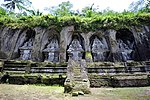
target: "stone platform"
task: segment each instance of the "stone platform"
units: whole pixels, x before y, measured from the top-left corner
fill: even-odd
[[[86,62],[87,66],[85,69],[87,72],[88,79],[81,77],[81,71],[80,66],[81,62],[75,65],[76,66],[73,70],[75,73],[73,79],[75,80],[75,84],[79,83],[78,82],[82,84],[82,82],[85,83],[84,81],[90,82],[90,87],[121,87],[146,86],[150,86],[150,61],[134,62],[136,61],[130,61],[126,62],[115,62],[117,63],[111,62],[97,62],[87,63]],[[63,86],[66,79],[67,73],[67,66],[69,62],[67,63],[60,63],[40,62],[24,61],[10,60],[1,60],[0,63],[0,77],[1,77],[7,72],[9,73],[10,77],[8,81],[9,83],[14,84],[36,84],[37,80],[40,74],[42,77],[42,84],[48,84],[46,85],[57,84],[61,84]],[[72,61],[72,67],[74,63]],[[61,82],[58,81],[61,80]]]

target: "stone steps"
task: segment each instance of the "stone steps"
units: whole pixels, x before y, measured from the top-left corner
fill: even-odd
[[[16,67],[10,68],[4,67],[3,70],[6,71],[6,70],[9,71],[25,71],[25,68],[20,68]]]
[[[21,74],[25,74],[25,71],[10,71],[6,70],[3,72],[7,72],[11,75]]]
[[[46,66],[40,67],[36,66],[39,64],[37,63],[38,64],[34,63],[28,64],[29,62],[14,61],[4,61],[4,63],[2,69],[1,67],[2,71],[7,72],[14,72],[15,74],[15,72],[19,73],[17,72],[23,73],[21,72],[22,70],[24,74],[27,70],[28,73],[53,73],[51,74],[56,73],[60,73],[58,74],[62,73],[66,73],[67,68],[66,67],[62,65],[62,68],[59,64],[59,67],[53,66],[51,65],[53,64],[47,64]]]
[[[117,75],[119,74],[115,75],[97,75],[99,74],[95,75],[97,74],[93,75],[88,75],[90,76],[89,78],[91,87],[133,87],[138,86],[136,87],[146,86],[150,86],[150,73],[145,73],[141,74],[127,74]]]
[[[146,66],[147,65],[150,65],[150,61],[145,61]]]
[[[90,73],[112,73],[116,74],[123,73],[141,73],[139,72],[144,73],[150,72],[150,65],[141,65],[137,66],[133,66],[121,67],[117,67],[103,68],[105,67],[101,68],[101,66],[94,68],[95,67],[89,68],[87,68],[89,74]]]
[[[66,73],[66,71],[67,69],[63,67],[56,67],[58,68],[54,67],[47,67],[39,68],[31,67],[31,71],[30,69],[31,73]]]
[[[81,74],[81,70],[78,68],[74,68],[73,73],[74,71],[74,76],[80,76]]]
[[[73,79],[75,81],[82,81],[82,79],[80,75],[78,76],[74,76]]]
[[[96,65],[95,67],[87,68],[88,73],[106,74],[114,74],[129,73],[135,74],[138,73],[150,73],[150,62],[147,61],[147,62],[142,63],[146,65],[142,65],[130,66],[124,67],[120,66],[122,67],[117,66],[119,67],[113,66],[111,64],[110,68],[109,66],[100,66]],[[35,65],[36,64],[31,64],[30,71],[32,73],[65,73],[67,72],[67,68],[65,67],[60,67],[62,66],[58,67],[54,66],[40,67],[35,66]],[[28,67],[27,63],[18,62],[12,61],[4,61],[4,66],[0,68],[1,70],[6,71],[25,71],[26,69],[26,67]],[[81,75],[79,66],[78,66],[74,68],[75,73],[74,75],[76,76]],[[33,67],[31,66],[33,65]]]
[[[26,69],[26,68],[28,65],[28,63],[21,62],[13,61],[4,61],[3,70],[4,72],[17,73],[25,73]]]

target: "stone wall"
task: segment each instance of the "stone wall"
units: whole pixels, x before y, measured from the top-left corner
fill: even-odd
[[[120,75],[89,75],[90,77],[90,86],[93,87],[137,87],[146,86],[150,86],[150,80],[149,75],[143,74],[133,74],[135,75],[131,74],[127,74],[123,75],[124,74]]]
[[[57,29],[53,28],[47,28],[39,27],[31,28],[13,29],[8,27],[4,27],[0,29],[0,59],[9,59],[7,60],[16,59],[20,59],[20,54],[21,56],[20,49],[18,48],[23,47],[31,38],[33,41],[33,46],[31,50],[31,59],[29,60],[38,61],[43,61],[45,60],[45,56],[43,52],[43,51],[52,40],[54,36],[56,36],[58,40],[59,48],[58,52],[59,54],[58,56],[59,62],[64,62],[68,61],[69,56],[68,51],[69,47],[76,36],[83,50],[82,58],[84,59],[88,58],[87,61],[122,61],[131,60],[142,61],[149,60],[150,56],[149,52],[150,48],[150,28],[149,26],[137,27],[132,27],[129,29],[124,29],[115,30],[111,29],[107,30],[98,30],[94,32],[87,32],[85,33],[76,31],[73,26],[68,26],[63,28],[61,32],[58,32]],[[99,45],[99,49],[96,49],[96,43],[100,44]],[[88,56],[90,52],[92,57],[86,57]],[[121,44],[126,46],[122,48]],[[99,59],[98,56],[102,56]],[[126,47],[131,47],[129,48]]]
[[[140,86],[150,86],[150,63],[149,61],[145,62],[146,61],[140,62],[133,62],[129,61],[131,62],[98,62],[88,63],[86,68],[88,73],[88,76],[91,88],[92,87],[121,87]],[[41,83],[39,84],[46,84],[48,85],[59,84],[60,81],[58,80],[62,80],[61,83],[62,81],[61,85],[65,82],[67,70],[67,63],[58,63],[42,62],[22,61],[17,61],[11,60],[13,61],[1,61],[0,64],[2,71],[0,74],[0,77],[7,72],[9,73],[10,77],[8,81],[9,83],[14,84],[36,84],[40,81],[38,81],[39,75],[41,78]],[[77,79],[79,79],[80,80],[78,76]]]
[[[64,76],[63,78],[55,78],[57,77],[53,78],[49,77],[43,78],[42,76],[40,80],[39,81],[38,76],[10,76],[8,82],[10,84],[21,84],[19,85],[28,84],[39,84],[52,85],[56,85],[63,86],[64,84],[65,80]]]
[[[150,84],[150,76],[149,78],[150,67],[149,62],[138,62],[132,61],[134,62],[118,62],[114,63],[110,62],[101,62],[89,63],[88,66],[88,75],[90,82],[91,87],[119,87],[142,86],[149,86]]]

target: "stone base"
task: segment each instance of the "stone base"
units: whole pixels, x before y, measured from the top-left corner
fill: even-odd
[[[89,80],[87,81],[75,81],[69,82],[65,82],[64,87],[64,93],[70,93],[82,91],[84,94],[90,94],[91,93],[90,88],[90,84]]]

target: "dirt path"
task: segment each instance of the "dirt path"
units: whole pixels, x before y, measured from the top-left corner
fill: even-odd
[[[69,94],[64,94],[63,91],[63,87],[53,86],[44,86],[26,85],[16,85],[0,84],[0,100],[150,100],[150,87],[146,87],[128,88],[92,88],[91,90],[92,94],[82,96],[74,97],[73,97]]]

